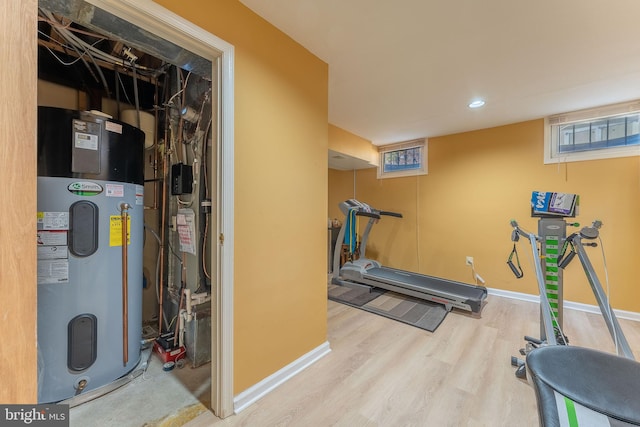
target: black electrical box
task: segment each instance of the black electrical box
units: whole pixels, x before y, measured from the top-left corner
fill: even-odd
[[[171,182],[171,194],[174,195],[188,194],[192,193],[193,175],[192,166],[181,163],[176,164],[172,165]]]

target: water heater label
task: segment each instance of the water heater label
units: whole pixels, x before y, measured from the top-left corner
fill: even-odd
[[[75,142],[74,144],[76,148],[78,148],[96,151],[98,150],[98,136],[92,134],[77,132],[75,132],[74,136]]]
[[[48,284],[69,283],[69,261],[66,259],[52,259],[50,260],[39,260],[37,264],[37,280],[38,284]]]
[[[136,188],[135,193],[136,191],[136,205],[143,205],[144,201],[144,186],[140,185],[136,185],[135,188]]]
[[[120,134],[122,134],[123,128],[121,124],[116,123],[107,121],[106,123],[105,121],[105,130],[109,131],[110,132],[114,132]]]
[[[74,182],[68,185],[68,190],[72,193],[81,196],[93,196],[102,193],[103,189],[101,185],[93,182]]]
[[[38,212],[38,223],[42,224],[42,228],[45,230],[69,230],[69,212]]]
[[[68,259],[68,248],[65,244],[61,246],[38,246],[37,251],[37,256],[38,262],[44,259]]]
[[[124,185],[116,184],[106,184],[106,191],[105,195],[108,197],[124,197]]]
[[[38,246],[58,246],[67,244],[67,231],[63,230],[51,230],[47,231],[43,230],[38,230],[37,235],[37,242]]]

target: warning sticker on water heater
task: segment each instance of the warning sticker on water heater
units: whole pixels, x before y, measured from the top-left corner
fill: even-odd
[[[38,261],[46,259],[68,259],[68,246],[62,245],[57,246],[53,245],[54,246],[38,246],[37,251],[37,257]]]
[[[110,221],[109,246],[122,246],[122,217],[118,215],[111,215],[110,217]],[[127,244],[130,245],[131,241],[131,219],[130,216],[127,222]]]
[[[42,225],[42,229],[47,230],[69,230],[69,212],[38,212],[37,222],[39,226]]]
[[[67,259],[53,259],[49,260],[45,259],[46,260],[39,260],[37,264],[37,280],[38,284],[48,284],[69,283],[69,263]]]
[[[67,231],[63,230],[51,230],[47,231],[43,230],[38,230],[37,235],[37,246],[58,246],[67,244]]]
[[[136,201],[136,205],[143,205],[144,201],[144,187],[141,185],[137,185],[135,186],[136,190]]]
[[[124,197],[124,185],[118,184],[107,184],[105,185],[106,189],[105,195],[108,197]]]

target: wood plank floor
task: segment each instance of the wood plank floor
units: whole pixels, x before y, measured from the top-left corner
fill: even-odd
[[[509,359],[523,346],[523,335],[539,336],[539,309],[536,303],[491,296],[480,320],[458,311],[451,312],[438,329],[432,333],[331,301],[328,306],[328,338],[333,352],[237,415],[221,420],[208,412],[189,422],[188,427],[221,426],[524,426],[538,426],[537,410],[533,391],[527,383],[516,378]],[[600,315],[565,309],[564,327],[571,344],[613,352],[614,346]],[[640,358],[640,322],[619,320],[636,357]]]

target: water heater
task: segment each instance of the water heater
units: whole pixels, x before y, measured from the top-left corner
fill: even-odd
[[[143,157],[145,135],[140,129],[100,114],[39,106],[38,115],[37,245],[38,261],[37,323],[38,349],[38,403],[48,403],[64,400],[108,384],[130,372],[139,362],[141,352],[143,257]]]

